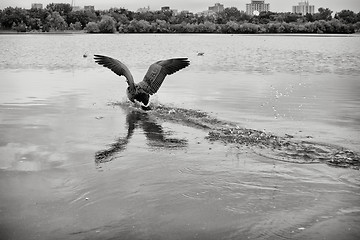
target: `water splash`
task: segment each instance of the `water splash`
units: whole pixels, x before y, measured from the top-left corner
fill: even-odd
[[[233,122],[220,120],[209,115],[208,113],[197,110],[180,108],[162,105],[157,103],[151,105],[151,110],[147,111],[137,110],[162,121],[169,121],[183,125],[202,129],[208,131],[207,141],[219,141],[225,144],[231,144],[236,147],[246,147],[250,148],[257,154],[270,158],[281,161],[306,164],[317,163],[325,163],[332,166],[343,167],[347,167],[355,169],[360,169],[360,154],[356,152],[334,145],[320,143],[307,141],[301,141],[294,139],[294,137],[288,134],[284,136],[278,136],[268,132],[258,130],[239,127]],[[134,108],[131,103],[126,102],[109,103],[115,106],[119,106],[123,108]]]

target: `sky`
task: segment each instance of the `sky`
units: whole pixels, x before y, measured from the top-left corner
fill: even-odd
[[[217,1],[225,6],[223,7],[235,7],[241,10],[245,10],[246,3],[250,3],[252,0],[73,0],[77,6],[94,5],[96,10],[106,10],[112,7],[122,7],[135,12],[138,8],[150,6],[150,10],[158,10],[163,6],[168,6],[172,9],[177,9],[178,11],[187,10],[194,13],[203,11],[208,9],[209,6],[213,6]],[[344,9],[348,9],[357,13],[360,12],[360,0],[309,0],[310,5],[315,5],[315,10],[321,7],[328,8],[334,12],[338,12]],[[56,3],[72,3],[72,0],[0,0],[0,9],[3,9],[9,6],[25,8],[27,9],[31,7],[31,3],[42,3],[44,7],[48,4],[53,2]],[[292,12],[292,6],[296,5],[303,0],[265,0],[265,3],[270,3],[270,10],[276,12]]]

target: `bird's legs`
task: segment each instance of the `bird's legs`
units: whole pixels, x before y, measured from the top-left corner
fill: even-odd
[[[151,110],[150,104],[146,105],[148,106],[141,105],[141,109],[145,111]]]
[[[150,102],[146,105],[143,104],[143,103],[136,100],[132,101],[130,101],[135,108],[140,108],[145,111],[151,110],[152,108],[150,106]]]

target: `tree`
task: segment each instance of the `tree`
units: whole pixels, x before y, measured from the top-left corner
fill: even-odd
[[[139,21],[142,20],[148,21],[149,22],[153,22],[156,18],[155,14],[153,12],[147,11],[145,12],[143,12],[135,13],[134,18]],[[161,20],[161,18],[165,18],[165,15],[164,15],[161,17],[157,19]]]
[[[241,16],[241,12],[235,7],[231,7],[229,8],[225,8],[223,11],[216,13],[216,17],[222,19],[222,21],[226,22],[233,21],[239,21]]]
[[[321,7],[321,8],[318,9],[318,13],[314,14],[315,21],[316,20],[321,20],[330,21],[332,18],[332,11],[328,8],[325,9]]]
[[[46,18],[47,24],[46,23],[47,30],[53,31],[64,30],[67,28],[67,24],[62,16],[57,12],[52,12],[51,15],[50,15]]]
[[[126,16],[126,15],[120,13],[116,11],[112,11],[111,13],[110,11],[110,16],[118,23],[125,24],[123,23],[127,23],[128,24],[129,22]]]
[[[227,22],[223,27],[223,30],[221,30],[225,33],[237,33],[240,27],[240,26],[237,22],[233,21],[231,21]]]
[[[277,22],[275,23],[270,23],[268,26],[268,32],[271,33],[283,33],[285,28],[284,27],[282,24],[283,23]]]
[[[353,11],[347,10],[343,10],[340,12],[336,13],[335,18],[345,23],[349,24],[353,24],[357,22],[357,16]]]
[[[42,29],[43,24],[42,23],[41,19],[39,18],[30,18],[28,24],[29,29],[32,30],[38,30]]]
[[[240,25],[239,31],[242,33],[258,33],[259,31],[259,25],[250,23],[244,23]]]
[[[204,24],[206,31],[206,32],[213,33],[217,31],[217,27],[216,27],[215,23],[209,21],[205,21]]]
[[[153,30],[153,32],[165,33],[169,32],[170,27],[169,29],[170,24],[167,22],[163,20],[156,20],[155,22],[151,24],[151,26]]]
[[[116,19],[118,23],[123,24],[129,24],[130,22],[126,15],[124,14],[120,14],[120,16]]]
[[[103,16],[102,16],[101,20],[98,25],[99,31],[102,33],[114,33],[116,30],[116,23],[114,19],[111,16],[105,15]]]
[[[91,12],[90,13],[83,11],[73,11],[68,14],[68,16],[66,20],[69,25],[72,23],[80,22],[83,29],[86,25],[86,24],[92,21],[96,20],[96,15],[94,20],[94,17],[92,20],[90,16]]]
[[[68,14],[72,11],[72,8],[70,4],[66,3],[51,3],[47,5],[46,8],[48,10],[51,12],[57,12],[62,16],[66,16],[67,18]]]
[[[299,14],[293,13],[285,13],[284,16],[284,20],[286,23],[297,22],[298,20],[303,18],[303,16]]]
[[[86,26],[85,28],[86,32],[91,33],[99,33],[100,31],[97,23],[95,22],[89,22]]]
[[[7,7],[2,11],[1,20],[0,18],[1,24],[2,26],[9,29],[20,24],[26,24],[28,19],[28,15],[26,10],[21,8],[16,7],[16,8],[11,7]]]
[[[270,18],[273,14],[273,13],[269,11],[265,12],[267,11],[264,11],[260,13],[259,16],[259,23],[262,24],[266,24],[270,22]]]
[[[151,26],[148,21],[143,20],[137,21],[139,20],[133,19],[130,23],[128,27],[128,31],[134,33],[145,33],[150,31]]]
[[[305,16],[306,21],[310,22],[314,22],[315,20],[314,15],[313,15],[309,13],[308,12]]]
[[[360,21],[359,21],[355,24],[354,25],[354,32],[360,32]]]
[[[25,25],[22,21],[21,23],[17,24],[14,23],[12,27],[12,30],[16,30],[18,32],[26,32],[27,30],[27,28],[26,23]]]
[[[48,11],[45,9],[39,9],[33,8],[29,10],[28,9],[28,14],[30,18],[34,18],[39,19],[42,21],[40,22],[45,22],[45,18],[46,19],[48,15],[50,15],[49,11]]]
[[[72,23],[69,25],[69,29],[74,30],[82,30],[82,24],[79,22],[75,22],[77,23]]]
[[[159,20],[163,20],[167,22],[169,22],[169,18],[170,19],[172,15],[172,11],[156,11],[155,13],[154,11],[152,18],[153,16],[153,20],[157,19]],[[151,19],[148,20],[151,21]]]
[[[175,24],[170,25],[170,32],[179,33],[183,33],[185,32],[186,24],[185,22],[181,22],[183,23]]]

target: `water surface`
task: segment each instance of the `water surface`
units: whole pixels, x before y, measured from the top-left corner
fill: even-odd
[[[172,121],[150,112],[145,113],[126,103],[125,93],[126,81],[110,71],[95,64],[90,55],[101,54],[115,57],[127,64],[137,81],[141,80],[149,65],[157,60],[173,57],[189,57],[191,66],[168,77],[159,91],[151,100],[156,107],[163,105],[175,112],[179,109],[199,110],[219,120],[236,125],[240,128],[254,129],[295,141],[310,141],[313,146],[327,146],[334,151],[343,148],[358,152],[360,123],[360,38],[356,35],[319,37],[315,35],[135,35],[70,35],[0,35],[2,57],[0,61],[0,235],[8,239],[108,239],[237,239],[241,238],[258,239],[358,239],[360,179],[359,170],[335,168],[322,163],[302,164],[281,161],[259,153],[260,147],[231,144],[206,140],[209,130],[183,121]],[[196,120],[205,121],[200,114]],[[197,56],[197,52],[204,52],[204,56]]]

